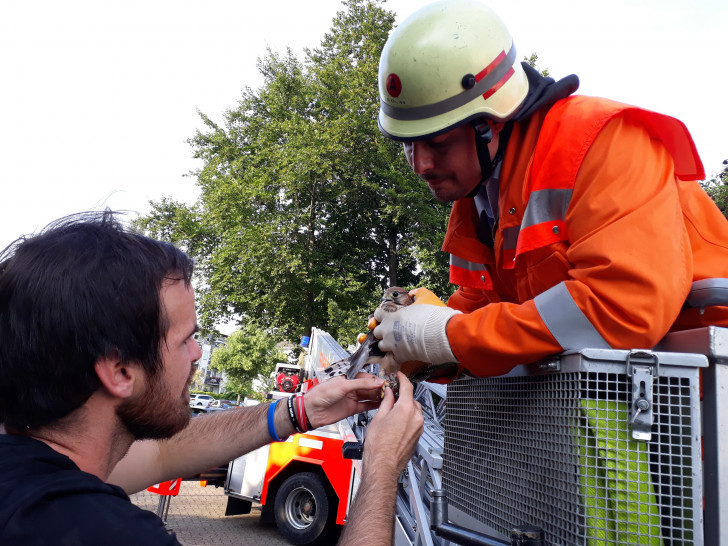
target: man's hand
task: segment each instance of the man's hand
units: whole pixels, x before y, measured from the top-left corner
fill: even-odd
[[[420,361],[436,365],[458,361],[452,352],[446,333],[447,323],[451,317],[460,312],[444,306],[443,302],[427,289],[420,288],[410,292],[414,297],[414,303],[397,311],[389,313],[379,309],[375,310],[374,316],[378,323],[372,332],[380,340],[379,347],[382,351],[391,351],[398,362]]]
[[[387,388],[379,410],[367,428],[362,465],[362,476],[359,488],[338,545],[343,546],[351,546],[391,544],[394,530],[394,519],[398,478],[413,453],[418,440],[422,433],[424,420],[420,404],[413,399],[413,387],[404,374],[398,372],[399,398],[396,402],[392,390]]]
[[[305,394],[305,410],[312,428],[331,424],[354,414],[375,409],[380,406],[381,392],[385,380],[368,374],[362,374],[359,378],[348,380],[342,376],[335,377],[317,385]]]
[[[423,431],[424,420],[420,403],[413,399],[413,386],[403,373],[398,372],[397,377],[399,384],[399,397],[395,404],[394,393],[388,388],[375,416],[367,428],[362,467],[367,470],[372,465],[381,472],[380,478],[397,478],[412,455],[418,440]]]
[[[424,304],[430,304],[444,307],[446,304],[438,296],[428,289],[421,287],[416,289],[410,290],[408,294],[412,301],[405,305]],[[367,329],[370,331],[374,330],[379,323],[374,315],[370,315],[367,324]],[[363,343],[367,333],[360,333],[358,339],[359,343]],[[395,311],[397,309],[388,309],[391,311]]]

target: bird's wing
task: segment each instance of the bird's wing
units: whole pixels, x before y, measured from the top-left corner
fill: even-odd
[[[350,365],[346,374],[348,379],[353,379],[364,367],[372,357],[382,356],[385,354],[378,348],[378,341],[374,336],[372,332],[369,332],[364,341],[357,350],[356,352],[349,357]]]

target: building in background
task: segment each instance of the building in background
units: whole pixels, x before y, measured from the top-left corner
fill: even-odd
[[[196,341],[200,344],[202,351],[202,356],[198,362],[198,370],[194,377],[190,390],[209,392],[216,394],[225,392],[226,375],[224,371],[220,371],[210,366],[211,356],[215,349],[226,345],[226,336],[216,337],[214,338],[197,333],[195,336]]]

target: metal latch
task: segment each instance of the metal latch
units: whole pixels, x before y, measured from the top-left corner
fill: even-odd
[[[561,369],[561,359],[557,356],[553,358],[545,361],[544,361],[539,364],[539,369],[544,372],[559,372]]]
[[[627,357],[626,368],[627,375],[632,378],[632,403],[630,423],[632,430],[633,439],[650,441],[652,436],[652,426],[654,421],[653,408],[653,381],[659,374],[659,361],[657,355],[650,351],[630,351]],[[637,362],[636,359],[649,360],[649,363]]]

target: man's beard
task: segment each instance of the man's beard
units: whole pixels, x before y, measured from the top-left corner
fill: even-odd
[[[124,401],[117,409],[117,413],[122,425],[136,440],[169,438],[186,427],[190,419],[189,398],[188,391],[194,371],[193,369],[183,391],[176,395],[170,391],[170,387],[163,382],[161,371],[153,376],[148,376],[147,386],[140,395]]]

